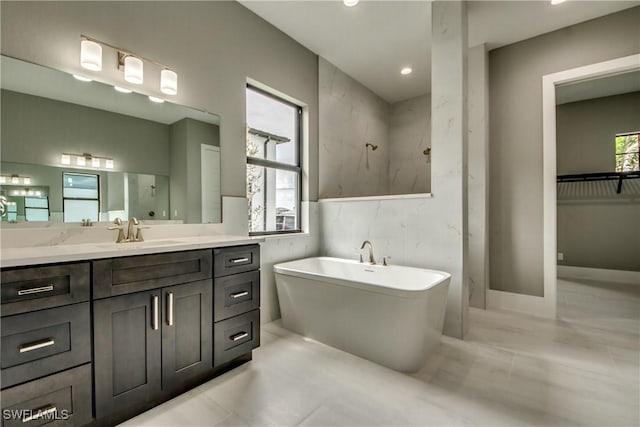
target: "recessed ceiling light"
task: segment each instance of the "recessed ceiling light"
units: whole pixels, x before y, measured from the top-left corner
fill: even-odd
[[[149,100],[155,103],[161,103],[165,102],[164,99],[152,96],[148,96]]]
[[[92,79],[82,76],[75,74],[73,74],[73,77],[78,80],[84,82],[91,82],[92,80]]]
[[[551,0],[551,4],[553,5],[557,5],[565,2],[567,0]]]
[[[125,88],[117,86],[114,86],[114,89],[119,92],[128,94],[132,92],[132,90]]]
[[[344,5],[348,7],[352,7],[356,6],[359,2],[359,0],[343,0]]]
[[[411,67],[405,67],[401,69],[401,74],[403,75],[407,75],[413,72]]]

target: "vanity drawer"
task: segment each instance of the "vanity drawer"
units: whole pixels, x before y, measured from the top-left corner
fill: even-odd
[[[93,281],[94,299],[103,298],[148,290],[212,278],[212,254],[210,249],[205,250],[177,252],[117,258],[93,261]]]
[[[219,277],[260,269],[260,250],[259,245],[251,245],[247,246],[231,247],[214,249],[214,277]]]
[[[219,321],[259,308],[260,304],[260,271],[253,271],[214,279],[214,321]]]
[[[11,388],[2,391],[2,427],[24,426],[28,427],[46,425],[82,426],[92,421],[92,398],[91,363],[52,375]]]
[[[4,388],[40,377],[87,362],[91,361],[90,316],[89,302],[0,318],[1,336],[1,361],[0,382]]]
[[[214,368],[249,352],[260,345],[260,310],[258,309],[214,324]]]
[[[90,266],[88,262],[78,263],[11,269],[1,270],[1,302],[2,316],[13,315],[31,311],[88,301],[90,293]]]

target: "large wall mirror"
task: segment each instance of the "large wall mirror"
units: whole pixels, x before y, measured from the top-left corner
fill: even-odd
[[[1,56],[1,108],[0,221],[14,223],[41,222],[60,223],[111,221],[118,217],[124,220],[134,216],[147,222],[196,223],[221,223],[219,116],[169,102],[155,103],[147,96],[95,81],[81,81],[66,73],[8,57]]]

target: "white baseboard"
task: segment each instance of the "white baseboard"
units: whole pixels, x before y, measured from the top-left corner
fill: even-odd
[[[566,266],[558,265],[557,270],[558,277],[565,278],[582,279],[603,281],[630,284],[635,284],[640,285],[640,272],[636,271],[630,271],[592,268],[582,267]]]
[[[556,318],[556,308],[555,295],[546,298],[509,292],[487,289],[487,309],[504,310],[519,312],[547,318]]]

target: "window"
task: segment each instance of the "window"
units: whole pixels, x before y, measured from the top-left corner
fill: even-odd
[[[636,171],[640,170],[639,156],[640,150],[640,145],[639,141],[640,137],[640,132],[634,132],[632,133],[618,134],[615,139],[616,161],[616,172]]]
[[[301,124],[302,108],[296,105],[251,86],[246,87],[246,106],[247,128],[246,140],[247,160],[247,196],[249,204],[249,231],[251,235],[296,232],[301,231],[300,218],[301,184]]]
[[[70,173],[63,172],[63,200],[64,222],[80,222],[84,219],[88,219],[95,222],[99,221],[99,176],[92,174]]]
[[[49,211],[48,196],[35,196],[33,197],[24,197],[25,209],[25,217],[26,221],[49,221]]]

